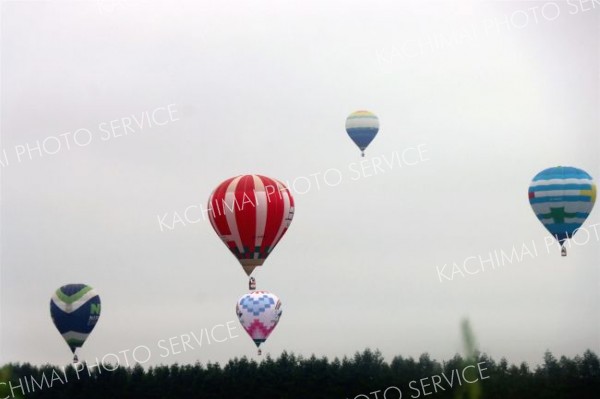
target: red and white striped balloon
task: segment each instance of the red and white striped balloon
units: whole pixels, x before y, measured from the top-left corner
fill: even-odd
[[[255,267],[262,265],[270,253],[288,229],[294,214],[294,201],[292,195],[284,184],[278,180],[259,175],[241,175],[225,180],[215,189],[209,198],[208,205],[208,212],[211,223],[215,231],[228,248],[237,258],[247,274],[251,274]]]

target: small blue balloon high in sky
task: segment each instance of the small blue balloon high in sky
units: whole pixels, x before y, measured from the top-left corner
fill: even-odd
[[[377,116],[371,112],[363,110],[352,112],[346,119],[345,127],[348,134],[361,151],[362,156],[364,157],[364,151],[378,133],[379,127],[379,120]]]
[[[583,170],[573,167],[565,167],[559,166],[543,170],[533,178],[528,191],[529,201],[536,215],[546,228],[558,241],[562,248],[562,255],[566,257],[566,249],[563,244],[566,240],[571,238],[586,220],[594,205],[596,197],[596,186],[591,176]]]

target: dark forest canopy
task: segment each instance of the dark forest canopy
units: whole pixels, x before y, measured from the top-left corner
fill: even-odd
[[[589,350],[571,359],[564,356],[557,358],[547,351],[542,364],[531,370],[527,364],[509,365],[504,358],[497,362],[486,355],[478,353],[471,359],[464,359],[458,355],[441,363],[424,354],[417,359],[396,356],[387,364],[380,352],[367,349],[349,358],[330,360],[313,356],[307,358],[284,352],[276,360],[267,355],[259,362],[245,357],[232,359],[223,365],[216,363],[185,365],[162,365],[145,369],[139,365],[130,368],[108,365],[98,368],[93,365],[63,368],[47,365],[39,367],[28,364],[7,364],[0,369],[0,399],[17,397],[36,398],[142,398],[146,399],[193,398],[319,398],[360,399],[370,398],[389,399],[406,398],[483,398],[487,399],[578,398],[600,398],[600,362],[597,355]]]

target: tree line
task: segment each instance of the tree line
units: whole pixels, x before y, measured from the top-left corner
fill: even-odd
[[[83,365],[60,368],[52,365],[6,364],[0,370],[0,399],[23,398],[87,399],[122,398],[165,399],[186,398],[230,398],[234,399],[257,398],[303,399],[310,398],[368,399],[426,398],[511,399],[600,398],[600,359],[591,349],[573,358],[563,356],[557,358],[548,351],[544,356],[543,363],[533,369],[525,363],[509,365],[505,358],[497,362],[485,354],[478,353],[467,359],[457,354],[449,360],[440,362],[423,353],[418,359],[396,356],[388,364],[378,350],[365,349],[351,357],[333,358],[311,356],[307,358],[286,352],[274,359],[268,355],[258,362],[247,357],[235,358],[222,365],[218,363],[155,366],[145,369],[139,365],[132,367]]]

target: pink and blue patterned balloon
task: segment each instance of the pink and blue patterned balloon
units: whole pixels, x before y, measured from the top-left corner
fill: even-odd
[[[278,323],[282,313],[281,302],[276,295],[265,291],[254,291],[242,296],[238,301],[236,307],[236,312],[240,322],[245,330],[250,336],[258,348],[268,338]]]

